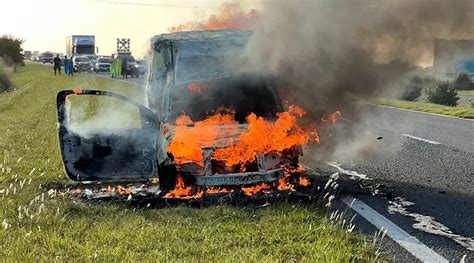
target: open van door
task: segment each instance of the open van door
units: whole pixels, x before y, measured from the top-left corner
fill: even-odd
[[[75,89],[77,90],[65,90],[58,93],[57,98],[57,107],[60,150],[65,169],[69,178],[75,181],[93,181],[97,180],[128,181],[146,180],[158,176],[158,165],[159,159],[163,159],[163,153],[159,150],[163,148],[164,139],[159,129],[159,123],[154,113],[146,107],[124,96],[109,91],[85,90]]]

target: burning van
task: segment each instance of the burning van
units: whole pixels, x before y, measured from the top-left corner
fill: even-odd
[[[203,191],[226,191],[241,190],[247,194],[272,188],[282,190],[291,188],[291,180],[304,184],[309,184],[300,178],[291,178],[291,174],[297,174],[300,168],[298,158],[302,154],[301,146],[312,140],[317,140],[317,134],[304,131],[296,122],[305,112],[296,106],[284,107],[275,87],[275,83],[272,77],[247,72],[242,56],[252,33],[248,31],[217,31],[183,32],[159,35],[153,38],[147,87],[146,106],[113,92],[80,89],[61,91],[57,97],[60,148],[66,171],[70,179],[78,181],[130,181],[159,179],[160,187],[167,197],[178,197],[197,195]],[[115,99],[118,106],[113,113],[99,115],[121,117],[97,121],[105,127],[88,128],[91,118],[76,125],[72,122],[85,116],[85,111],[72,104],[75,98],[89,95]],[[98,101],[92,103],[94,110],[88,112],[89,116],[96,116],[101,110]],[[135,113],[135,117],[115,112],[128,107]],[[125,120],[129,122],[119,127],[114,126]]]

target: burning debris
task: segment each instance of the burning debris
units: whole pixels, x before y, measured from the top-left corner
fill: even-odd
[[[72,190],[68,190],[64,193],[73,196],[78,196],[90,199],[113,199],[130,200],[133,198],[150,198],[160,196],[161,192],[157,183],[150,182],[152,183],[143,184],[139,185],[131,184],[124,186],[119,184],[115,185],[100,186],[86,187],[87,186],[78,187]]]

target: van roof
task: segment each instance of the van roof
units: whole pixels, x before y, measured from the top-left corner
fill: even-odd
[[[195,31],[179,32],[163,34],[153,37],[151,41],[152,45],[160,42],[169,41],[175,42],[176,41],[192,41],[213,40],[233,38],[249,38],[253,32],[249,30],[208,30],[206,31]]]

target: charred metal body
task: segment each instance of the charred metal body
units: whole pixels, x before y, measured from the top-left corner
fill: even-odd
[[[288,164],[292,167],[298,167],[298,157],[301,153],[301,148],[291,149],[284,153],[275,153],[257,154],[255,161],[249,164],[242,170],[230,168],[212,159],[213,152],[219,145],[203,149],[203,167],[193,164],[189,166],[176,164],[171,154],[167,152],[167,146],[173,135],[163,133],[164,124],[172,129],[176,118],[184,111],[195,121],[201,120],[220,107],[230,108],[235,111],[235,119],[238,123],[238,129],[246,130],[245,118],[252,112],[269,120],[274,119],[278,113],[284,110],[272,78],[244,72],[237,60],[245,48],[251,31],[218,31],[188,32],[159,35],[152,40],[153,51],[147,86],[147,106],[115,93],[106,91],[88,90],[75,91],[69,90],[61,91],[57,96],[59,139],[63,161],[68,177],[76,181],[98,181],[111,180],[115,181],[146,180],[153,178],[159,178],[161,190],[165,193],[174,188],[177,174],[181,174],[187,177],[186,182],[199,187],[230,186],[249,185],[266,182],[274,182],[286,176],[282,164]],[[109,96],[138,109],[140,117],[140,127],[120,129],[87,130],[91,136],[85,136],[69,128],[66,106],[66,98],[71,95]],[[199,86],[198,90],[193,90],[191,85]]]
[[[276,168],[280,161],[273,162],[273,165],[267,159],[264,154],[257,154],[257,161],[258,171],[218,174],[213,174],[212,163],[212,156],[215,149],[207,148],[203,150],[204,175],[200,175],[198,174],[194,175],[196,179],[195,184],[201,186],[224,186],[243,185],[254,184],[264,182],[272,182],[284,177],[284,168]],[[269,165],[274,166],[274,169],[266,169]]]

